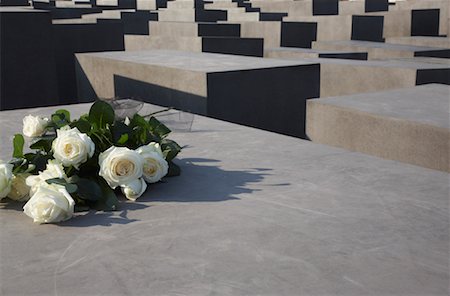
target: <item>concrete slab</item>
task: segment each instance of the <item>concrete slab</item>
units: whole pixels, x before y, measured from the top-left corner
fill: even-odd
[[[20,210],[21,205],[11,205],[1,210],[0,253],[0,286],[4,295],[54,295],[93,294],[168,295],[173,294],[196,295],[348,295],[449,295],[449,174],[360,154],[202,117],[195,116],[191,132],[175,133],[172,138],[187,146],[178,161],[184,174],[165,183],[153,185],[137,203],[125,202],[119,211],[110,213],[94,212],[84,213],[60,225],[34,225]],[[0,157],[6,159],[11,152],[10,141],[13,134],[21,130],[21,118],[30,113],[42,115],[51,113],[56,108],[0,112]],[[88,111],[88,105],[74,105],[66,107],[76,116]],[[146,107],[144,113],[154,110]],[[18,284],[17,278],[25,279]]]
[[[439,170],[450,172],[450,86],[437,84],[430,84],[412,88],[380,92],[314,100],[309,100],[307,108],[307,134],[313,142],[336,146],[377,156],[409,163]]]
[[[419,46],[396,44],[390,44],[381,42],[359,41],[352,40],[350,41],[321,41],[313,42],[312,47],[316,49],[329,50],[360,50],[367,51],[370,59],[408,58],[418,56],[439,57],[448,58],[450,57],[450,49],[444,48],[440,48]]]
[[[0,43],[1,60],[0,65],[0,110],[38,106],[46,106],[58,104],[59,100],[57,84],[56,65],[53,46],[51,17],[48,11],[17,7],[0,7],[0,26],[1,30]]]
[[[178,108],[226,120],[304,138],[304,109],[306,99],[319,96],[319,65],[311,62],[281,60],[239,56],[160,50],[136,51],[77,54],[79,93],[82,99],[92,99],[96,97],[135,96],[143,98],[149,102]]]
[[[354,52],[334,51],[330,51],[320,50],[305,48],[277,47],[278,48],[271,48],[265,49],[265,57],[271,58],[294,59],[317,58],[329,58],[346,59],[367,60],[367,52]]]

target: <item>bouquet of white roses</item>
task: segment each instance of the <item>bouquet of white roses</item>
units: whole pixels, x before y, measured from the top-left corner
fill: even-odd
[[[7,163],[0,161],[0,200],[6,197],[16,201],[27,201],[23,208],[25,213],[37,223],[51,223],[63,221],[71,218],[75,211],[82,211],[92,209],[109,211],[117,209],[119,204],[116,192],[119,188],[126,198],[134,201],[144,193],[149,184],[159,182],[163,177],[179,175],[181,169],[172,161],[182,149],[175,141],[167,139],[170,130],[153,116],[148,119],[137,114],[130,119],[117,120],[112,107],[107,102],[97,101],[92,106],[88,114],[82,115],[79,119],[71,120],[69,111],[62,109],[57,111],[48,118],[28,115],[24,118],[23,134],[31,139],[30,149],[34,152],[24,153],[25,138],[20,134],[15,134],[13,142],[13,159]]]

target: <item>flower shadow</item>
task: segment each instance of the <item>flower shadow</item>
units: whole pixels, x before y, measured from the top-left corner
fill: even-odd
[[[152,185],[147,195],[141,197],[140,201],[177,202],[216,202],[240,199],[239,195],[244,194],[249,194],[258,190],[252,189],[248,185],[261,182],[271,169],[254,168],[243,170],[225,170],[221,168],[219,160],[199,158],[185,158],[176,161],[182,170],[181,176],[173,178],[167,178],[164,182]]]
[[[121,225],[129,224],[140,220],[136,219],[132,219],[128,218],[128,212],[131,211],[141,210],[149,207],[150,206],[140,203],[121,202],[120,209],[121,210],[113,212],[107,212],[91,210],[86,212],[81,213],[77,213],[72,219],[62,222],[58,223],[59,226],[66,227],[78,227],[101,226],[111,226],[114,224],[123,224]]]
[[[182,173],[179,177],[167,178],[162,182],[155,184],[149,185],[146,193],[135,202],[124,201],[125,197],[119,197],[121,201],[119,209],[113,212],[106,212],[93,210],[77,213],[72,219],[56,224],[62,227],[72,227],[111,226],[115,224],[124,225],[139,221],[138,219],[129,218],[128,213],[132,211],[137,211],[169,202],[220,202],[230,200],[240,200],[243,194],[251,194],[259,189],[252,189],[250,185],[261,182],[269,173],[270,169],[260,168],[251,168],[244,170],[226,170],[221,168],[219,160],[199,158],[186,158],[182,159],[177,159],[176,163],[181,167]],[[1,208],[10,210],[23,211],[24,202],[8,202],[0,204]]]

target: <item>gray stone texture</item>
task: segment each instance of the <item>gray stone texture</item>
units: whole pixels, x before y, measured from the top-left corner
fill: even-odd
[[[165,183],[150,186],[146,194],[135,203],[124,202],[120,211],[110,213],[96,212],[84,213],[59,225],[36,225],[20,211],[21,204],[2,206],[0,217],[0,294],[7,295],[324,295],[449,295],[449,174],[360,154],[195,115],[191,132],[175,132],[172,137],[186,147],[177,161],[183,171],[180,177],[167,179]],[[6,159],[11,152],[10,143],[12,135],[21,130],[21,117],[29,113],[44,115],[56,109],[46,108],[0,112],[0,157]],[[67,107],[75,116],[87,111],[89,105],[74,105]],[[151,109],[147,104],[144,113]]]

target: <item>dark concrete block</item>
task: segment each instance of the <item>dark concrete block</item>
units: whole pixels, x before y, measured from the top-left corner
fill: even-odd
[[[389,1],[387,0],[365,0],[365,12],[369,12],[388,11],[389,9]]]
[[[422,10],[412,10],[411,29],[411,36],[439,36],[440,9],[424,9]]]
[[[367,60],[368,58],[368,53],[366,52],[350,52],[348,53],[319,53],[318,57],[321,58],[330,58],[341,59],[360,60]]]
[[[280,133],[305,138],[305,128],[306,100],[312,98],[320,96],[320,65],[304,65],[278,68],[215,73],[208,73],[208,106],[207,111],[208,115],[220,119]]]
[[[195,12],[195,16],[196,22],[212,22],[223,21],[227,20],[227,11],[225,10],[212,10],[196,9]]]
[[[59,101],[57,85],[56,67],[53,46],[51,18],[49,12],[6,7],[8,8],[0,8],[0,110],[40,106],[57,105]]]
[[[281,29],[281,47],[290,47],[311,48],[312,42],[317,40],[317,23],[313,22],[283,22]]]
[[[241,29],[240,24],[226,24],[206,23],[199,23],[198,26],[198,36],[203,37],[216,37],[220,36],[225,37],[240,37],[240,31]]]
[[[383,34],[384,28],[384,16],[352,16],[352,31],[351,38],[352,40],[369,41],[380,42],[384,42]]]
[[[229,54],[249,56],[262,57],[264,56],[264,40],[261,38],[247,38],[225,37],[203,37],[202,40],[202,52],[216,53]]]
[[[312,5],[313,3],[313,15],[338,15],[339,13],[339,0],[313,0]]]
[[[0,6],[28,6],[30,5],[28,1],[29,0],[0,0]]]
[[[286,13],[265,13],[261,12],[260,15],[260,21],[281,21],[284,19],[282,18],[289,15]]]
[[[450,49],[437,49],[435,50],[424,50],[416,51],[414,54],[415,57],[426,57],[445,58],[450,58]]]
[[[121,20],[123,21],[124,31],[125,34],[138,35],[150,35],[149,28],[149,21],[158,21],[158,14],[153,12],[147,11],[138,11],[134,12],[121,12]]]
[[[54,25],[54,37],[55,55],[57,63],[57,70],[59,81],[59,88],[60,98],[62,103],[73,103],[77,101],[77,96],[75,62],[75,53],[80,53],[104,51],[124,50],[124,33],[123,24],[119,21],[102,21],[97,24],[68,24]]]
[[[425,84],[436,83],[450,85],[450,69],[419,69],[417,72],[416,81],[416,85],[421,85]]]

